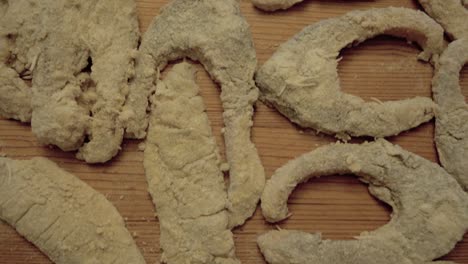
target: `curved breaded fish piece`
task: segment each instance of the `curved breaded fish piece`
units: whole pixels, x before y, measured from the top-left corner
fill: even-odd
[[[468,0],[419,0],[419,2],[423,7],[426,12],[437,21],[441,24],[448,34],[452,39],[468,38]]]
[[[101,0],[97,1],[75,0],[46,0],[42,1],[19,0],[7,2],[0,24],[0,40],[8,44],[0,49],[0,55],[3,62],[2,68],[11,68],[0,77],[0,91],[6,91],[0,97],[0,114],[25,121],[31,120],[33,132],[42,144],[55,145],[65,151],[79,150],[78,157],[90,163],[99,163],[108,161],[118,153],[124,132],[120,119],[120,114],[128,92],[128,80],[133,74],[133,57],[138,44],[139,32],[135,4],[133,0]],[[32,79],[32,90],[29,89],[20,77]],[[15,93],[7,93],[13,89],[17,89]],[[27,102],[33,103],[28,107]]]
[[[160,227],[160,246],[162,250],[162,259],[164,263],[174,264],[197,263],[240,263],[235,257],[235,253],[233,235],[228,227],[227,196],[223,173],[220,168],[221,162],[218,146],[213,136],[203,100],[199,93],[199,89],[195,81],[195,69],[189,63],[182,63],[174,66],[165,79],[158,83],[156,93],[152,100],[152,108],[145,150],[144,163],[150,193],[156,206]]]
[[[272,11],[281,10],[279,9],[285,10],[300,2],[305,1],[303,0],[251,0],[254,6],[265,11]]]
[[[230,222],[231,227],[240,225],[253,214],[264,186],[264,172],[256,148],[251,140],[251,132],[253,112],[253,105],[258,97],[258,90],[254,84],[253,77],[257,65],[256,55],[248,25],[240,11],[239,2],[235,0],[201,0],[197,1],[187,0],[173,0],[152,23],[143,38],[136,64],[136,77],[131,83],[130,94],[128,98],[125,111],[127,134],[137,138],[144,138],[148,122],[147,110],[148,106],[148,97],[155,88],[154,83],[158,82],[159,73],[169,61],[185,57],[200,61],[214,80],[220,84],[222,92],[221,99],[224,110],[223,114],[225,129],[224,135],[227,159],[230,166],[230,186],[228,191]]]
[[[353,11],[341,17],[321,21],[308,27],[284,44],[279,49],[257,72],[256,79],[263,100],[272,105],[292,121],[303,127],[313,128],[320,132],[347,139],[351,136],[363,136],[384,137],[396,135],[403,131],[413,128],[432,119],[434,115],[434,103],[428,98],[416,98],[382,103],[374,102],[366,102],[362,99],[342,92],[337,69],[339,51],[349,45],[359,43],[381,34],[387,34],[407,38],[418,43],[424,49],[419,58],[426,61],[431,59],[436,60],[444,48],[443,29],[434,21],[422,12],[404,8],[371,9],[364,11]]]
[[[370,193],[393,208],[392,219],[388,224],[374,231],[362,233],[355,241],[322,241],[318,235],[310,235],[310,242],[300,242],[302,238],[293,243],[288,242],[281,246],[277,243],[284,234],[280,233],[270,233],[259,239],[262,252],[268,252],[273,260],[277,256],[286,256],[282,249],[296,248],[295,243],[306,243],[307,247],[299,247],[295,250],[303,252],[306,262],[285,262],[271,261],[271,263],[416,263],[430,262],[450,252],[468,229],[468,194],[464,192],[454,178],[438,165],[380,139],[374,143],[354,144],[336,144],[323,147],[295,159],[276,171],[267,184],[262,197],[262,211],[268,221],[275,222],[287,218],[288,214],[287,203],[288,197],[298,184],[313,178],[341,174],[354,174],[369,185]],[[386,260],[390,262],[379,262]]]
[[[436,123],[435,138],[440,160],[445,169],[457,179],[464,189],[468,191],[468,106],[462,93],[459,81],[460,77],[460,72],[465,64],[468,63],[468,38],[464,38],[451,43],[447,49],[442,55],[436,69],[433,85],[434,100],[440,106],[436,114]]]
[[[146,263],[127,229],[121,216],[112,204],[102,195],[71,174],[60,169],[55,163],[43,158],[36,158],[26,161],[18,161],[0,157],[0,218],[12,226],[23,236],[34,244],[55,263],[71,264],[134,263]]]

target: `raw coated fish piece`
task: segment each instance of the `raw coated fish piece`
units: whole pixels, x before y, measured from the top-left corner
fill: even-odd
[[[165,79],[159,82],[152,100],[152,108],[144,158],[144,164],[150,193],[156,206],[160,225],[160,244],[163,252],[162,262],[172,264],[199,263],[240,263],[235,257],[233,236],[228,226],[227,196],[223,174],[220,168],[221,162],[219,151],[213,136],[203,100],[199,93],[199,89],[195,81],[195,70],[189,63],[182,63],[174,66]]]
[[[286,231],[268,233],[258,238],[259,245],[269,263],[305,263],[389,263],[399,263],[418,264],[432,261],[448,254],[463,237],[468,228],[468,196],[453,177],[438,165],[389,143],[382,139],[372,143],[356,144],[334,144],[320,148],[291,161],[276,171],[272,178],[268,181],[262,196],[262,211],[267,221],[276,222],[288,217],[287,201],[289,196],[298,184],[313,178],[335,175],[353,174],[358,176],[362,181],[368,183],[370,193],[393,208],[392,218],[389,223],[374,231],[362,233],[355,241],[335,241],[323,240],[317,235]]]
[[[442,56],[436,68],[436,72],[433,81],[433,86],[434,100],[439,106],[436,116],[436,121],[435,138],[440,160],[445,169],[456,178],[465,190],[468,191],[468,106],[462,93],[459,80],[461,71],[463,67],[468,61],[468,38],[452,42]]]
[[[468,38],[468,0],[419,0],[419,2],[427,13],[439,23],[441,24],[451,38],[454,39]]]
[[[116,209],[105,197],[77,178],[61,169],[54,163],[44,158],[35,158],[31,160],[23,161],[0,158],[0,218],[12,226],[23,236],[35,245],[54,262],[58,264],[80,264],[84,263],[95,264],[126,264],[130,263],[139,264],[145,264],[144,259],[127,229],[124,221]]]
[[[366,102],[361,98],[342,92],[337,69],[339,52],[348,45],[354,45],[381,34],[387,34],[406,38],[416,42],[424,49],[418,57],[423,60],[436,62],[445,47],[442,28],[423,12],[402,8],[389,7],[391,8],[372,9],[361,11],[353,11],[341,17],[324,20],[307,27],[290,40],[279,47],[279,50],[257,71],[256,80],[261,92],[262,100],[273,106],[292,121],[303,127],[312,128],[318,131],[345,139],[362,136],[382,137],[393,136],[433,119],[435,105],[431,99],[418,97],[406,100],[385,102]]]
[[[221,87],[221,99],[224,110],[223,115],[225,128],[224,133],[227,160],[229,164],[230,182],[228,193],[229,205],[228,205],[230,228],[243,224],[247,218],[251,217],[257,206],[265,181],[264,170],[256,149],[251,140],[251,129],[253,125],[253,104],[257,101],[258,91],[253,79],[257,64],[256,54],[248,24],[240,12],[239,1],[235,0],[174,0],[165,7],[160,15],[156,17],[143,37],[136,63],[136,77],[131,83],[130,92],[125,109],[127,135],[137,138],[145,137],[148,124],[148,98],[155,89],[155,85],[159,80],[159,71],[163,70],[169,61],[187,57],[201,62],[210,75]]]
[[[76,0],[45,0],[41,1],[27,0],[2,1],[0,9],[0,48],[0,115],[32,123],[32,129],[41,144],[55,145],[65,151],[79,150],[77,157],[91,163],[100,163],[108,161],[118,153],[124,133],[120,114],[128,92],[128,79],[132,78],[134,73],[133,61],[139,38],[139,33],[135,2],[131,0],[100,0],[96,1]],[[26,80],[31,80],[32,88],[28,87]]]

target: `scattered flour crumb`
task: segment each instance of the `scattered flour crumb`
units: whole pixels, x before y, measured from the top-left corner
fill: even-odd
[[[138,145],[138,150],[143,152],[143,150],[144,152],[146,148],[146,144],[143,142]]]
[[[227,163],[222,163],[220,167],[221,171],[226,172],[230,170],[230,165]]]

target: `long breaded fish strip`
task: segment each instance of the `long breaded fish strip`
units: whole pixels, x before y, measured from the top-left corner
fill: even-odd
[[[233,236],[228,226],[227,195],[223,174],[220,168],[221,164],[218,147],[213,136],[203,100],[199,93],[199,89],[195,82],[195,70],[189,63],[176,64],[164,80],[159,82],[154,96],[149,128],[146,143],[144,163],[150,193],[156,206],[159,220],[161,233],[160,244],[163,252],[162,259],[164,263],[174,264],[197,263],[240,263],[235,257]]]
[[[72,175],[59,168],[55,163],[43,158],[35,158],[31,160],[23,161],[0,158],[0,218],[12,226],[23,236],[34,244],[55,263],[62,264],[119,264],[145,264],[144,260],[129,232],[125,227],[124,221],[113,205],[102,195]]]

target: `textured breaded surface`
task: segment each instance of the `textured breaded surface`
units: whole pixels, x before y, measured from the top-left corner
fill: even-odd
[[[437,67],[433,82],[433,86],[434,100],[439,106],[436,116],[436,123],[435,138],[440,160],[445,169],[451,174],[456,177],[465,190],[468,190],[468,106],[462,93],[459,80],[461,71],[463,67],[468,61],[468,39],[460,39],[450,44],[448,48],[443,54]]]
[[[26,161],[18,161],[0,157],[0,218],[16,229],[19,233],[35,245],[55,263],[60,264],[78,264],[87,263],[92,264],[115,263],[126,264],[130,263],[139,264],[146,263],[126,227],[124,221],[113,205],[102,195],[74,176],[59,168],[55,163],[43,158],[36,158]]]
[[[313,178],[334,175],[354,174],[369,185],[370,193],[393,208],[390,222],[374,231],[362,233],[355,241],[336,241],[322,240],[319,235],[285,231],[268,233],[259,238],[259,245],[269,263],[353,263],[367,264],[378,263],[425,263],[441,257],[450,252],[458,241],[462,240],[468,228],[468,196],[453,177],[438,165],[381,139],[373,143],[355,144],[335,144],[319,148],[294,160],[277,170],[267,184],[262,197],[262,211],[268,221],[277,222],[288,217],[287,201],[289,196],[298,184]]]
[[[426,12],[438,22],[439,22],[449,35],[453,39],[468,38],[468,0],[419,0],[419,2],[423,7]]]
[[[426,61],[431,60],[436,61],[444,48],[443,29],[423,12],[402,8],[386,8],[361,11],[353,11],[341,17],[324,20],[307,27],[279,48],[276,52],[259,70],[255,78],[261,91],[262,100],[273,106],[292,121],[301,126],[346,139],[352,136],[363,136],[384,137],[396,135],[430,120],[434,115],[434,104],[430,98],[415,98],[399,101],[381,102],[366,102],[361,98],[342,92],[337,70],[339,51],[349,45],[354,45],[381,34],[388,34],[401,37],[417,42],[424,50],[418,57]]]
[[[150,192],[156,207],[160,224],[160,246],[163,252],[162,261],[169,264],[202,263],[240,263],[235,257],[233,236],[228,227],[227,196],[223,174],[220,168],[221,164],[218,147],[213,136],[203,100],[199,93],[199,89],[195,82],[195,72],[192,66],[186,62],[174,66],[165,79],[159,82],[153,99],[144,160],[145,170]]]
[[[120,113],[128,92],[128,80],[133,74],[133,57],[138,44],[139,31],[135,4],[133,0],[102,0],[96,1],[74,0],[47,0],[41,1],[25,0],[7,1],[2,7],[4,15],[0,17],[0,69],[3,73],[0,77],[0,114],[23,121],[29,121],[32,117],[32,128],[39,141],[44,144],[57,146],[66,151],[79,150],[78,157],[91,163],[106,162],[119,152],[124,131],[120,118]],[[29,88],[23,79],[32,79],[32,88]]]
[[[227,159],[230,167],[230,184],[228,192],[229,204],[229,219],[231,227],[240,225],[253,214],[264,186],[264,172],[256,148],[251,140],[251,128],[253,124],[253,105],[258,97],[258,90],[254,83],[253,77],[257,64],[255,50],[251,36],[249,26],[240,11],[239,2],[235,0],[227,0],[223,1],[215,0],[174,0],[165,7],[160,15],[156,17],[143,37],[136,65],[136,77],[131,83],[130,91],[125,110],[128,116],[126,133],[137,138],[144,137],[148,122],[147,110],[148,106],[148,97],[156,88],[154,84],[158,82],[160,72],[170,60],[187,57],[200,61],[214,80],[221,86],[221,99],[223,107],[224,135]]]

